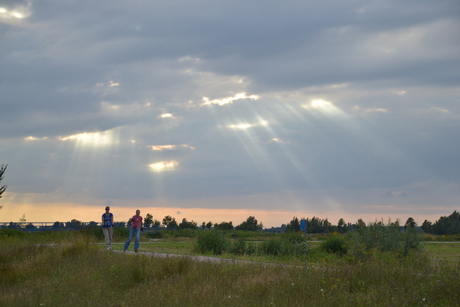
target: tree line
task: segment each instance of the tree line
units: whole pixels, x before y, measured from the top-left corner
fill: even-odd
[[[146,227],[163,225],[166,229],[170,230],[183,229],[199,229],[197,228],[206,229],[231,230],[235,229],[240,230],[255,231],[263,229],[263,224],[258,222],[254,216],[250,216],[244,221],[240,224],[236,226],[233,225],[232,221],[228,222],[224,221],[220,223],[204,222],[203,221],[200,227],[195,221],[189,221],[184,217],[180,223],[177,222],[175,218],[168,215],[163,218],[161,223],[159,220],[153,218],[151,214],[147,213],[143,223]],[[128,225],[130,222],[128,220]]]
[[[175,218],[169,215],[165,216],[161,221],[154,219],[152,215],[148,213],[144,221],[145,227],[154,226],[162,226],[169,230],[182,229],[197,229],[238,230],[242,230],[255,231],[263,229],[263,224],[258,222],[254,216],[250,216],[240,224],[235,227],[231,221],[225,221],[220,223],[204,222],[199,226],[195,221],[189,221],[184,217],[179,224]],[[289,223],[281,225],[280,231],[291,232],[301,231],[301,220],[306,220],[306,233],[330,233],[335,232],[342,233],[366,227],[366,223],[362,219],[358,219],[356,223],[348,223],[341,217],[337,224],[333,225],[327,218],[323,219],[316,217],[299,219],[295,216]],[[399,220],[393,222],[389,222],[388,225],[393,226],[398,226],[405,230],[409,227],[418,228],[429,234],[442,235],[447,235],[460,234],[460,214],[455,210],[450,216],[443,216],[433,223],[425,220],[420,227],[413,218],[409,217],[403,225]]]
[[[184,217],[179,224],[175,218],[168,215],[163,218],[161,222],[148,213],[143,222],[146,227],[163,225],[167,229],[200,229],[239,230],[255,231],[263,229],[263,224],[258,222],[254,216],[250,216],[243,222],[235,227],[231,221],[218,223],[204,222],[203,221],[200,228],[195,221],[188,221]],[[303,230],[309,233],[328,233],[335,232],[342,233],[367,226],[361,218],[355,224],[346,223],[344,219],[340,218],[337,225],[333,225],[327,219],[321,219],[317,217],[299,219],[294,217],[288,224],[283,224],[280,231],[293,232],[301,230],[301,220],[306,220],[306,229]],[[447,235],[460,234],[460,213],[454,211],[450,216],[443,216],[433,223],[427,220],[424,221],[420,227],[425,233],[440,235]],[[66,223],[55,222],[53,227],[80,227],[84,223],[74,219]],[[418,227],[414,219],[410,216],[404,225],[400,225],[399,220],[389,224],[406,228],[409,227]],[[8,165],[1,164],[0,169],[0,183],[4,178],[4,174]],[[26,225],[25,215],[19,224],[24,225],[29,228],[35,227],[30,223]],[[0,199],[8,186],[0,186]],[[91,221],[88,226],[94,226],[98,223]],[[17,226],[17,223],[10,222],[10,226]],[[125,224],[122,222],[117,224],[124,227]],[[128,223],[130,226],[131,218]]]
[[[440,235],[449,235],[460,234],[460,213],[454,211],[450,216],[443,216],[433,223],[427,220],[424,221],[419,227],[413,218],[409,217],[403,225],[399,220],[389,223],[390,226],[398,226],[405,230],[409,227],[414,228],[416,227],[429,234]],[[306,220],[306,229],[307,233],[329,233],[333,232],[344,233],[350,230],[360,229],[361,228],[366,227],[366,223],[360,218],[356,223],[346,223],[344,219],[340,218],[337,225],[332,225],[327,219],[322,219],[315,217],[312,218],[303,218],[302,220]],[[286,225],[282,225],[285,227],[287,232],[301,231],[301,221],[296,216]]]
[[[175,218],[169,215],[165,216],[162,220],[154,219],[152,215],[147,213],[143,223],[145,227],[162,227],[168,230],[197,229],[235,230],[258,231],[262,230],[271,231],[275,229],[279,232],[292,232],[305,231],[313,234],[331,233],[335,232],[340,233],[362,229],[367,227],[366,223],[360,218],[354,223],[348,223],[341,217],[337,224],[333,225],[327,218],[323,219],[316,217],[300,219],[294,216],[289,223],[281,225],[281,227],[268,229],[263,229],[263,224],[259,222],[254,216],[250,216],[239,225],[234,226],[232,221],[224,221],[220,223],[202,222],[200,226],[194,221],[188,221],[185,217],[178,223]],[[441,235],[451,235],[460,234],[460,212],[454,211],[450,216],[443,216],[433,223],[425,220],[420,227],[411,216],[410,216],[403,225],[399,220],[393,222],[389,221],[388,226],[400,227],[402,231],[408,228],[417,228],[428,234]],[[92,221],[87,224],[73,218],[70,222],[55,222],[50,228],[54,229],[69,228],[96,227],[99,223]],[[27,223],[24,215],[17,224],[12,222],[6,227],[15,228],[33,229],[37,227],[31,223]],[[123,222],[116,222],[114,227],[124,227],[131,225],[131,218],[127,223]],[[301,220],[305,220],[306,229],[301,229]]]
[[[0,183],[4,177],[4,174],[6,170],[7,166],[7,165],[2,164],[0,167]],[[1,199],[2,195],[5,191],[7,187],[6,185],[0,187],[0,197]],[[0,210],[2,207],[3,206],[0,206]]]

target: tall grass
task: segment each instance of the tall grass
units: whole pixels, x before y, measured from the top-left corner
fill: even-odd
[[[210,253],[216,255],[220,255],[224,252],[228,250],[230,244],[228,239],[222,231],[202,231],[199,235],[197,239],[196,246],[196,250],[201,253],[205,254]]]
[[[382,222],[374,222],[365,227],[361,227],[356,231],[351,232],[347,234],[347,239],[345,244],[348,252],[352,259],[359,260],[363,260],[374,257],[377,254],[383,255],[392,254],[401,257],[406,257],[410,252],[419,250],[421,246],[422,234],[414,227],[410,227],[405,230],[405,232],[401,232],[398,223],[389,223],[386,225]]]
[[[34,243],[42,243],[44,244],[49,243],[72,242],[82,237],[85,237],[87,241],[95,242],[97,241],[102,242],[104,238],[102,230],[100,227],[90,227],[77,230],[40,231],[29,233],[19,230],[4,228],[0,228],[0,240],[13,240],[20,239],[23,241]],[[124,241],[128,237],[129,229],[125,228],[114,228],[113,239],[115,241]]]
[[[70,242],[52,245],[34,244],[23,240],[1,239],[0,260],[0,306],[144,306],[148,305],[179,306],[370,306],[455,306],[460,300],[460,267],[432,266],[423,252],[416,255],[410,253],[405,257],[392,262],[377,257],[371,261],[351,263],[339,258],[332,262],[324,263],[319,262],[293,266],[279,265],[201,262],[185,257],[160,258],[104,251],[83,235],[78,235]]]

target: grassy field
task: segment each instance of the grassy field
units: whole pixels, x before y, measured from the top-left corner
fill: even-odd
[[[368,261],[351,261],[347,258],[322,254],[318,250],[320,242],[311,242],[312,248],[307,257],[259,257],[260,263],[217,263],[194,261],[186,257],[149,257],[142,254],[127,254],[106,251],[100,239],[84,234],[74,232],[61,234],[12,236],[0,238],[0,306],[147,306],[151,305],[174,306],[399,306],[456,306],[460,300],[460,277],[459,253],[460,243],[423,243],[423,249],[404,258],[394,257],[390,254],[374,254]],[[166,238],[154,241],[144,237],[139,251],[163,253],[196,254],[195,238]],[[123,238],[119,237],[114,247],[122,250]],[[219,256],[246,259],[249,257],[223,254]]]
[[[456,266],[460,265],[460,243],[456,242],[444,242],[440,243],[436,242],[437,243],[431,242],[424,242],[423,246],[433,263],[438,263],[443,262],[451,266]]]
[[[168,239],[160,240],[153,240],[145,239],[141,244],[140,251],[152,253],[160,253],[190,255],[195,255],[199,254],[194,249],[194,245],[196,240],[188,238],[177,238],[173,241],[168,241]],[[422,246],[428,258],[435,264],[443,263],[449,266],[460,266],[460,243],[456,242],[423,242]],[[247,255],[239,256],[231,254],[223,254],[215,257],[225,258],[247,260],[258,262],[272,262],[292,264],[297,264],[302,262],[304,260],[296,261],[298,259],[274,257],[248,256]],[[319,247],[320,242],[316,241],[309,241],[308,243],[311,248],[315,249]],[[123,243],[120,242],[113,245],[114,250],[123,250]],[[100,247],[103,249],[106,247]]]

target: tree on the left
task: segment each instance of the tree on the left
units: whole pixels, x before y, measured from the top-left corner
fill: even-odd
[[[7,167],[7,165],[3,165],[3,163],[0,168],[0,183],[3,178],[4,173]],[[0,198],[1,198],[4,191],[6,190],[7,186],[5,185],[1,187],[0,188]],[[2,207],[3,206],[0,206],[0,210]]]

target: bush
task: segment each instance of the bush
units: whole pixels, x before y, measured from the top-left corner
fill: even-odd
[[[261,243],[259,247],[259,253],[262,254],[277,256],[278,255],[283,255],[286,253],[285,248],[283,242],[280,238],[272,238],[268,240]]]
[[[404,234],[403,237],[404,240],[402,244],[402,252],[404,256],[407,256],[410,252],[411,251],[420,249],[421,245],[421,234],[417,228],[413,227],[409,227]]]
[[[398,223],[390,223],[387,225],[381,222],[375,222],[350,233],[349,231],[348,236],[350,245],[349,252],[358,259],[368,259],[373,253],[391,253],[403,257],[407,256],[411,251],[419,249],[421,240],[421,234],[416,227],[409,227],[405,232],[401,232],[401,228]]]
[[[256,250],[256,246],[254,242],[248,242],[244,239],[242,238],[238,238],[240,239],[235,240],[232,245],[230,249],[230,253],[232,253],[236,255],[248,255],[255,254]]]
[[[228,238],[226,238],[222,232],[217,230],[210,230],[206,231],[201,231],[198,236],[196,244],[196,249],[201,253],[208,253],[210,252],[215,255],[220,255],[228,249],[229,243]]]
[[[327,237],[325,241],[323,241],[320,245],[321,250],[322,250],[328,253],[332,253],[341,256],[345,255],[347,252],[347,246],[346,241],[343,236],[337,235],[332,235]]]
[[[306,254],[309,250],[305,237],[300,233],[289,233],[285,234],[281,234],[266,241],[262,242],[259,247],[259,254],[263,254],[277,256],[285,256],[289,255],[293,256],[297,256]]]

